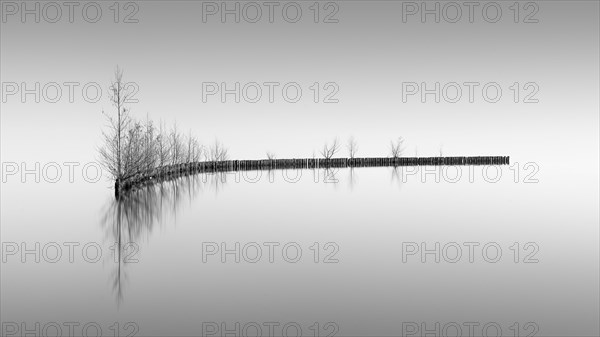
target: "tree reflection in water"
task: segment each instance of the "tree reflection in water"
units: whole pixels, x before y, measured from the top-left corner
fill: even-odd
[[[155,226],[164,224],[167,220],[176,219],[177,212],[188,200],[188,206],[201,190],[213,190],[217,193],[222,190],[227,181],[226,173],[222,172],[184,176],[162,181],[130,192],[122,195],[117,199],[113,197],[108,201],[102,213],[101,224],[106,233],[109,242],[114,242],[115,268],[111,273],[110,278],[113,290],[118,304],[122,303],[124,297],[123,293],[127,278],[126,270],[127,264],[137,262],[137,248],[142,240],[147,240]]]
[[[106,203],[101,220],[101,224],[106,233],[108,242],[114,243],[115,267],[110,276],[111,283],[118,304],[122,303],[127,276],[126,271],[127,264],[134,263],[139,256],[137,248],[142,241],[148,239],[155,226],[160,226],[166,223],[175,223],[178,211],[185,205],[189,205],[201,191],[214,191],[216,195],[225,187],[228,178],[235,179],[235,173],[229,172],[214,172],[194,175],[186,175],[158,182],[123,194],[117,199],[113,197]],[[324,168],[313,170],[313,174],[320,174],[319,182],[331,184],[337,189],[338,184],[337,169]],[[274,182],[278,180],[274,178],[275,170],[268,170],[267,181]],[[352,188],[356,180],[356,174],[352,168],[350,172],[350,184]],[[288,181],[293,181],[294,174],[289,174]]]

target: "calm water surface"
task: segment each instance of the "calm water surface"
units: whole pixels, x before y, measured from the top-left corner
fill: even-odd
[[[184,177],[141,190],[120,201],[115,201],[108,183],[61,182],[59,195],[55,184],[4,183],[2,194],[2,241],[24,243],[31,250],[37,241],[41,244],[40,263],[35,263],[35,255],[6,255],[2,270],[2,314],[4,322],[60,322],[97,322],[105,335],[113,335],[116,321],[121,335],[133,332],[140,336],[218,334],[239,324],[240,334],[257,335],[256,325],[262,334],[295,335],[300,328],[303,335],[372,336],[400,335],[413,325],[460,322],[465,336],[469,329],[462,322],[478,322],[475,333],[492,321],[490,336],[500,326],[504,335],[513,335],[516,321],[521,335],[536,331],[593,331],[597,312],[597,275],[582,275],[582,267],[598,263],[597,230],[592,215],[572,223],[569,216],[590,205],[554,195],[542,170],[530,177],[542,182],[524,183],[525,170],[515,183],[514,171],[505,165],[498,183],[485,182],[482,168],[460,168],[462,175],[455,184],[442,179],[438,184],[433,173],[423,176],[389,168],[344,169],[333,172],[302,170],[216,174]],[[57,264],[44,260],[56,257],[54,248],[42,249],[52,241],[64,246]],[[574,176],[566,189],[576,190],[586,181]],[[563,283],[578,278],[578,289],[563,289]],[[74,248],[73,263],[69,262],[67,242],[79,243]],[[578,312],[576,316],[560,314],[567,306]],[[436,242],[440,245],[438,253],[421,254],[421,247],[435,252]],[[94,259],[97,245],[102,249],[98,263],[89,262]],[[115,262],[114,247],[121,247],[120,263]],[[457,171],[449,168],[444,175],[453,179]],[[83,247],[87,242],[96,244],[84,254]],[[420,250],[409,256],[408,251],[416,248]],[[495,169],[487,172],[493,179]]]

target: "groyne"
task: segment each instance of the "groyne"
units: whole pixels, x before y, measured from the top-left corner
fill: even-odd
[[[181,176],[202,173],[260,170],[295,169],[305,169],[361,167],[389,167],[412,166],[477,165],[506,165],[510,164],[509,156],[493,156],[443,157],[390,157],[368,158],[333,158],[329,159],[321,158],[268,159],[258,160],[237,160],[193,162],[163,166],[139,173],[124,179],[115,181],[115,195],[118,196],[137,187],[147,185],[156,182]]]

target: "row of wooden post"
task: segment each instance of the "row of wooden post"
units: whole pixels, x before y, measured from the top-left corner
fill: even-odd
[[[510,161],[508,156],[486,156],[466,157],[393,157],[371,158],[333,158],[329,159],[319,158],[287,159],[243,160],[213,161],[197,162],[169,165],[146,171],[115,183],[115,194],[129,190],[138,185],[142,185],[159,180],[175,178],[184,175],[203,173],[236,171],[259,170],[290,169],[341,168],[350,167],[385,167],[408,166],[470,165],[509,165]]]

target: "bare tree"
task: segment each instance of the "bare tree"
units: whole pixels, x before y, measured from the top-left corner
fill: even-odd
[[[160,168],[165,165],[169,162],[170,148],[170,143],[168,137],[164,132],[163,122],[161,121],[159,128],[158,134],[156,138],[157,146],[157,152],[158,157],[157,160],[157,164]]]
[[[392,141],[391,144],[391,154],[393,158],[397,158],[401,157],[404,150],[404,145],[403,147],[404,141],[403,137],[399,137],[396,142]]]
[[[106,170],[115,178],[115,187],[118,188],[120,181],[136,175],[151,173],[155,168],[164,166],[199,161],[204,149],[191,134],[191,129],[188,136],[180,134],[176,123],[167,135],[162,120],[158,130],[147,114],[145,121],[137,121],[130,117],[126,104],[131,95],[123,81],[122,71],[117,67],[115,73],[115,78],[110,85],[111,103],[116,109],[116,115],[110,115],[103,112],[107,119],[107,127],[103,132],[104,143],[99,149],[100,159]],[[213,153],[218,160],[226,160],[228,151],[217,142]]]
[[[192,161],[195,162],[199,162],[203,151],[203,146],[200,145],[198,141],[194,138],[192,141]]]
[[[142,169],[144,166],[145,155],[144,146],[144,126],[139,122],[134,122],[133,126],[128,129],[126,138],[124,140],[122,167],[122,178],[124,179],[132,176],[141,173]]]
[[[210,147],[208,155],[211,161],[224,161],[228,160],[228,149],[223,146],[218,140],[215,140],[214,144]]]
[[[148,172],[156,166],[157,160],[157,146],[155,133],[155,129],[153,123],[147,115],[146,120],[144,134],[144,157],[145,155],[144,164],[144,169]]]
[[[115,115],[111,116],[102,111],[108,120],[107,131],[103,131],[104,144],[99,150],[101,162],[107,171],[117,180],[122,179],[124,175],[123,168],[123,151],[125,139],[127,136],[127,130],[130,126],[131,120],[129,116],[129,111],[125,106],[131,94],[126,88],[123,78],[123,72],[118,66],[115,70],[114,78],[109,88],[110,95],[110,100],[116,111]]]
[[[170,145],[171,153],[171,162],[173,165],[178,164],[182,162],[183,154],[183,146],[181,140],[181,136],[178,132],[177,125],[176,122],[173,127],[169,136]]]
[[[337,138],[333,140],[332,145],[324,144],[322,151],[321,149],[321,155],[326,159],[330,159],[339,151],[340,147],[339,143]]]
[[[358,146],[356,141],[354,137],[352,136],[348,141],[347,147],[349,152],[349,155],[351,159],[355,158],[356,154],[358,150]]]
[[[276,155],[272,152],[268,152],[267,150],[266,155],[268,160],[272,160],[276,159]]]
[[[199,161],[202,151],[203,150],[198,141],[192,135],[190,130],[186,141],[187,147],[186,163],[190,163]]]
[[[194,151],[194,139],[191,134],[191,130],[190,129],[188,134],[187,141],[187,152],[186,163],[191,163],[193,159]]]

